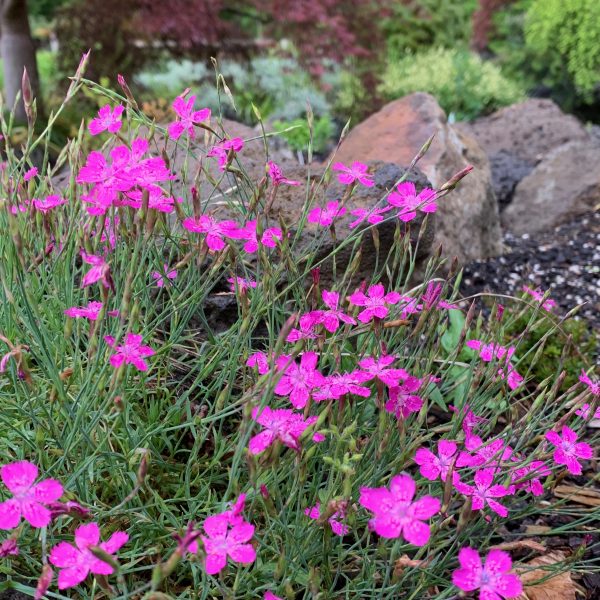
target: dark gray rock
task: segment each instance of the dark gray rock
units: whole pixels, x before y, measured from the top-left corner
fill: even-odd
[[[536,166],[534,170],[517,185],[511,203],[502,214],[502,223],[506,230],[518,235],[550,230],[578,215],[587,213],[600,204],[600,145],[594,142],[586,142],[573,142],[563,145],[551,152]]]
[[[502,150],[489,157],[492,179],[492,184],[500,210],[502,211],[512,200],[513,194],[517,184],[533,170],[534,165],[506,150]]]

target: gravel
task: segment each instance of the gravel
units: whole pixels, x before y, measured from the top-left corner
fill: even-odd
[[[506,233],[503,239],[505,250],[504,255],[481,261],[472,262],[465,267],[461,290],[464,295],[487,292],[516,295],[520,294],[523,285],[544,290],[551,289],[551,297],[560,306],[554,310],[562,314],[583,303],[577,318],[585,318],[600,336],[600,211],[579,217],[549,232],[517,236]]]

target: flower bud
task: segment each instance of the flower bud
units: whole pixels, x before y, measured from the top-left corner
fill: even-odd
[[[26,108],[31,106],[33,99],[33,94],[30,79],[26,68],[24,68],[22,78],[22,97]]]
[[[42,569],[42,572],[38,580],[35,592],[34,600],[41,600],[44,596],[49,587],[49,586],[52,581],[54,574],[53,570],[49,564],[45,564]]]
[[[461,179],[463,179],[466,175],[472,171],[474,167],[471,165],[469,165],[454,175],[445,183],[440,187],[439,191],[453,190]]]

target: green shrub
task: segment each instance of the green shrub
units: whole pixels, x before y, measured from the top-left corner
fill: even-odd
[[[390,8],[391,14],[383,20],[383,28],[386,35],[389,50],[393,53],[409,50],[416,51],[438,46],[452,48],[462,44],[467,45],[471,36],[471,17],[477,6],[477,0],[462,0],[458,3],[454,0],[420,0],[416,2],[409,0],[404,0],[399,2],[394,2]]]
[[[574,85],[586,98],[590,99],[600,80],[600,2],[596,0],[534,0],[526,14],[525,25],[525,39],[527,47],[540,57],[544,57],[550,66],[555,77],[560,77],[567,73]]]
[[[215,79],[214,70],[199,62],[170,60],[165,62],[156,70],[143,72],[136,79],[147,88],[152,96],[174,97],[191,84],[201,103],[215,110],[219,108],[221,102],[226,116],[251,124],[256,122],[252,104],[258,107],[262,117],[288,121],[306,116],[307,101],[316,116],[330,115],[331,106],[324,92],[319,89],[294,58],[269,57],[256,57],[245,63],[228,60],[220,62],[219,68],[235,97],[235,109],[224,96],[219,97],[214,84]]]
[[[557,368],[560,363],[560,369],[566,371],[564,384],[565,389],[577,383],[581,369],[581,356],[593,356],[597,349],[598,340],[590,333],[589,325],[585,321],[572,319],[564,321],[557,329],[554,320],[547,316],[538,320],[531,326],[533,311],[529,310],[513,322],[505,331],[505,342],[515,338],[520,332],[527,331],[520,343],[520,351],[523,356],[522,363],[523,371],[531,370],[531,375],[540,382],[549,377],[557,375]],[[545,336],[548,336],[543,352],[534,362],[534,354],[531,350],[538,347]],[[571,342],[567,343],[570,336]],[[561,356],[563,360],[561,365]]]
[[[597,97],[594,92],[600,77],[600,52],[597,47],[600,31],[599,18],[600,4],[594,0],[570,0],[566,2],[530,0],[519,0],[497,12],[494,18],[495,32],[489,46],[507,75],[520,81],[525,89],[536,94],[541,92],[550,97],[565,110],[578,112],[586,118],[597,119]]]
[[[301,118],[290,121],[275,121],[273,124],[274,129],[279,132],[293,150],[300,151],[306,150],[310,140],[310,136],[308,124],[306,120]],[[334,127],[330,118],[326,116],[314,119],[312,145],[314,152],[322,152],[326,150],[328,143],[334,132]],[[293,130],[288,128],[294,127]]]
[[[398,60],[390,60],[386,69],[380,91],[387,99],[392,100],[417,91],[428,92],[435,96],[444,110],[457,119],[469,119],[495,110],[500,107],[511,104],[523,98],[524,92],[518,84],[504,76],[498,67],[465,50],[435,48],[422,53],[408,54]]]

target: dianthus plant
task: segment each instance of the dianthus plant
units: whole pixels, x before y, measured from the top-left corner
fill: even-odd
[[[139,599],[164,598],[410,598],[447,600],[471,593],[485,599],[514,597],[528,588],[523,573],[543,542],[559,544],[574,580],[592,571],[598,543],[595,510],[568,497],[593,498],[599,372],[582,352],[568,387],[558,361],[553,377],[536,380],[535,360],[553,361],[543,350],[547,335],[527,350],[522,342],[536,326],[562,337],[563,316],[546,291],[502,299],[503,309],[486,310],[489,297],[461,300],[458,270],[432,249],[427,265],[415,247],[421,222],[444,223],[447,195],[469,168],[450,180],[421,188],[407,176],[382,192],[379,165],[358,156],[343,163],[335,158],[321,178],[292,161],[268,140],[249,139],[207,107],[197,89],[180,90],[169,102],[171,113],[154,123],[120,74],[116,91],[85,80],[86,55],[71,81],[67,99],[40,128],[30,107],[30,136],[4,118],[0,186],[0,548],[6,582],[33,597]],[[55,153],[54,125],[83,90],[101,109],[82,116],[85,124],[62,151]],[[513,332],[523,315],[532,315],[526,330]],[[549,568],[564,569],[558,557]]]

